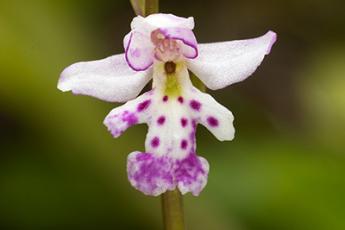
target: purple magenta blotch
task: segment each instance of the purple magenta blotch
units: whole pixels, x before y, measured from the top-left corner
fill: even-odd
[[[163,101],[166,102],[168,101],[168,96],[166,95],[163,97]]]
[[[182,127],[186,127],[188,123],[188,120],[185,118],[181,118],[180,122],[181,120],[181,125]]]
[[[160,142],[160,139],[158,137],[154,137],[151,141],[151,146],[155,148],[159,146]]]
[[[178,100],[181,104],[184,102],[184,98],[181,96],[180,97],[179,95]]]
[[[142,111],[147,109],[149,106],[151,102],[151,100],[146,100],[138,104],[137,110],[138,112],[142,112]]]
[[[122,115],[122,121],[127,122],[127,125],[130,126],[131,126],[138,123],[138,119],[136,115],[135,114],[128,111],[125,111]]]
[[[199,111],[201,107],[201,103],[195,100],[191,100],[190,103],[190,107],[195,110],[198,111]]]
[[[210,126],[215,127],[219,125],[219,123],[218,119],[217,119],[214,117],[211,116],[207,118],[207,121]]]
[[[188,145],[188,143],[186,139],[183,139],[181,142],[180,146],[182,149],[186,149]]]
[[[183,188],[187,188],[187,190],[191,191],[194,195],[198,195],[206,184],[208,172],[208,166],[207,166],[202,162],[202,158],[197,156],[196,153],[190,153],[187,157],[182,160],[176,162],[175,178],[178,183],[180,189]]]
[[[161,115],[163,116],[161,116],[157,119],[157,123],[160,125],[163,125],[164,124],[166,119],[165,116]]]
[[[206,160],[196,155],[196,153],[191,152],[184,158],[179,160],[166,156],[157,156],[152,153],[134,152],[129,155],[127,165],[128,177],[131,184],[136,188],[148,195],[158,195],[167,190],[173,190],[177,186],[185,192],[189,191],[196,195],[198,195],[206,184],[208,172],[208,165]]]
[[[173,164],[172,160],[167,157],[155,157],[154,154],[148,153],[138,152],[134,152],[129,156],[127,165],[128,177],[132,185],[138,189],[146,194],[150,195],[154,195],[156,194],[164,187],[163,189],[173,189],[174,185],[172,171]]]

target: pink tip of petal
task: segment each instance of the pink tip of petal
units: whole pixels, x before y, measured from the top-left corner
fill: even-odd
[[[269,54],[273,45],[276,41],[277,39],[277,35],[276,33],[272,31],[268,31],[264,36],[270,37],[270,42],[267,49],[266,54],[267,55]]]

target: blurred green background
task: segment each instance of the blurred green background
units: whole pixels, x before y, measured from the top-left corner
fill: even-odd
[[[200,42],[208,42],[256,37],[271,29],[278,33],[278,41],[255,74],[246,81],[212,93],[217,100],[231,109],[235,116],[236,137],[234,141],[221,143],[202,127],[198,129],[198,152],[209,160],[211,167],[208,185],[199,197],[185,195],[186,223],[189,230],[345,230],[345,5],[342,0],[238,1],[219,0],[213,1],[161,0],[161,11],[183,16],[194,16],[196,23],[195,34]],[[117,105],[82,96],[59,92],[56,87],[60,71],[69,64],[82,60],[93,60],[123,52],[122,39],[129,30],[129,23],[134,15],[128,0],[48,0],[0,0],[0,208],[0,229],[162,229],[159,198],[146,197],[131,187],[126,176],[126,155],[135,150],[143,150],[146,126],[131,127],[120,139],[113,139],[101,122],[108,112]]]

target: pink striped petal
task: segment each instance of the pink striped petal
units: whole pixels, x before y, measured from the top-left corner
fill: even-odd
[[[153,64],[154,56],[153,52],[154,48],[153,45],[150,40],[150,37],[146,36],[138,31],[134,31],[130,33],[130,37],[126,36],[124,40],[124,44],[128,46],[125,47],[125,54],[126,60],[128,64],[133,70],[138,71],[142,71],[147,69]]]
[[[179,40],[183,42],[182,51],[185,57],[192,59],[198,57],[197,41],[194,34],[191,29],[181,28],[162,28],[164,29],[160,29],[160,30],[167,38]]]

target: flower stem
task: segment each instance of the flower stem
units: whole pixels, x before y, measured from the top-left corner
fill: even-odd
[[[183,201],[182,196],[178,189],[174,189],[176,190],[166,192],[161,196],[162,206],[163,215],[164,229],[167,230],[184,230],[184,226],[183,205]]]
[[[147,16],[154,13],[158,13],[159,9],[159,0],[145,0],[145,16]]]

